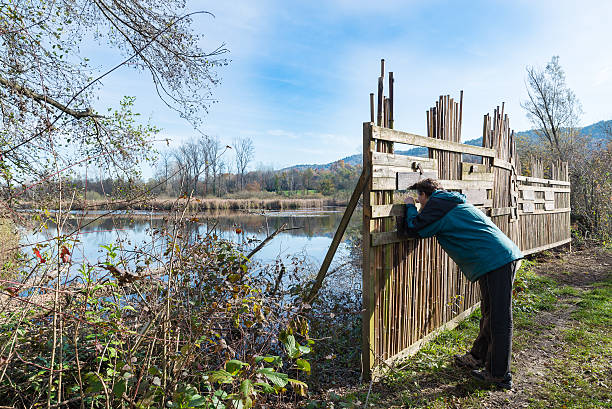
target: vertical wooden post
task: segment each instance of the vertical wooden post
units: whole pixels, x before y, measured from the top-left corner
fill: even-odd
[[[375,262],[371,245],[371,183],[371,179],[366,183],[363,193],[363,220],[362,243],[362,262],[363,266],[362,275],[362,298],[363,302],[362,323],[362,373],[364,379],[368,379],[371,375],[371,369],[374,363],[374,347],[375,333],[374,317],[375,303],[374,292]],[[363,123],[363,165],[364,169],[372,166],[372,156],[371,152],[373,148],[372,131],[373,123]]]

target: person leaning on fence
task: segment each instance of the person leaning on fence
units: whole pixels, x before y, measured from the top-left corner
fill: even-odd
[[[473,369],[472,376],[481,381],[506,389],[512,388],[512,377],[510,370],[512,335],[512,287],[519,260],[524,257],[518,247],[482,212],[467,202],[465,196],[459,193],[445,191],[437,180],[425,179],[411,186],[408,190],[417,190],[417,201],[422,207],[417,211],[414,199],[410,197],[406,199],[406,223],[404,232],[408,237],[423,238],[435,236],[441,246],[471,282],[478,281],[481,293],[481,310],[480,331],[470,351],[463,355],[455,356],[457,363]]]

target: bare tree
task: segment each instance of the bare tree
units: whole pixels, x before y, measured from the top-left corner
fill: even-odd
[[[156,128],[139,124],[133,111],[134,98],[124,98],[119,109],[97,112],[92,107],[102,86],[101,80],[123,64],[150,74],[152,84],[162,101],[196,126],[211,102],[212,90],[219,80],[215,73],[215,68],[227,62],[218,57],[227,50],[220,48],[205,52],[198,45],[200,36],[191,27],[192,18],[202,12],[186,13],[184,0],[153,2],[146,0],[82,0],[60,1],[33,0],[5,3],[1,6],[0,35],[0,166],[11,170],[12,184],[21,184],[36,178],[42,179],[54,167],[63,168],[85,157],[91,158],[87,162],[124,174],[135,171],[135,163],[151,154],[150,143]],[[120,52],[115,61],[102,75],[98,75],[99,67],[82,54],[79,46],[86,37]]]
[[[163,180],[164,186],[164,193],[168,194],[168,187],[169,177],[171,173],[171,169],[173,164],[173,155],[172,151],[168,149],[164,149],[159,152],[158,160],[156,166],[156,170],[158,178]]]
[[[220,169],[220,164],[221,142],[217,136],[210,136],[200,140],[200,145],[207,164],[207,168],[205,173],[207,181],[210,173],[212,176],[212,186],[213,194],[217,195],[218,188],[217,183],[217,179]],[[206,182],[206,186],[208,186],[208,182]]]
[[[535,128],[538,139],[523,137],[517,139],[517,148],[520,158],[531,155],[555,161],[560,160],[568,162],[571,185],[571,215],[573,224],[584,234],[606,240],[612,238],[612,222],[610,200],[610,190],[612,186],[612,147],[609,136],[605,137],[599,142],[592,136],[580,131],[577,125],[581,112],[580,103],[571,89],[566,85],[564,72],[559,63],[559,57],[554,56],[544,69],[527,67],[527,89],[530,99],[521,103]],[[603,134],[609,135],[610,131],[604,125]]]
[[[560,65],[558,56],[554,56],[544,69],[532,67],[527,67],[527,91],[530,98],[521,104],[535,128],[535,133],[549,144],[551,149],[554,153],[556,159],[568,160],[573,140],[576,136],[576,128],[579,117],[582,111],[580,103],[571,89],[566,85],[564,72]]]
[[[237,171],[239,175],[240,179],[240,189],[244,189],[244,174],[249,164],[254,158],[254,151],[253,140],[247,137],[245,138],[236,138],[234,141],[234,145],[236,160]]]

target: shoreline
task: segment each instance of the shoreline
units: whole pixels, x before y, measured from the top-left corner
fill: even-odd
[[[90,201],[84,202],[80,201],[71,203],[63,202],[61,208],[67,211],[115,211],[128,210],[166,212],[184,208],[186,204],[189,211],[203,212],[218,211],[294,210],[303,209],[322,209],[330,207],[346,207],[346,200],[334,198],[319,198],[305,199],[283,198],[260,199],[256,198],[236,199],[208,198],[201,199],[195,198],[190,199],[157,199],[126,204],[124,201]],[[32,201],[21,203],[21,210],[40,210]],[[59,206],[48,210],[57,211]]]

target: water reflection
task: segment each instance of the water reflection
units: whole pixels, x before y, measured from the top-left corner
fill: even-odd
[[[180,223],[176,223],[176,215],[140,212],[130,215],[122,214],[97,218],[100,214],[90,213],[86,215],[73,212],[62,226],[61,234],[69,234],[78,230],[78,241],[73,252],[73,261],[78,262],[85,261],[91,264],[103,261],[106,257],[106,251],[99,246],[115,243],[128,252],[150,253],[159,252],[166,240],[159,232],[177,225],[182,236],[194,240],[200,235],[214,233],[221,237],[244,245],[246,250],[252,249],[262,240],[277,229],[284,225],[291,229],[280,234],[257,254],[255,258],[263,262],[268,262],[280,257],[287,257],[297,253],[306,254],[312,263],[319,264],[324,256],[342,216],[343,209],[316,210],[270,211],[255,213],[238,212],[190,215],[182,219]],[[25,243],[33,243],[49,239],[57,235],[57,227],[52,223],[48,223],[48,229],[38,233],[31,233],[23,235]],[[360,223],[360,215],[354,215],[351,223],[354,230]],[[346,244],[341,244],[338,257],[347,251]]]

